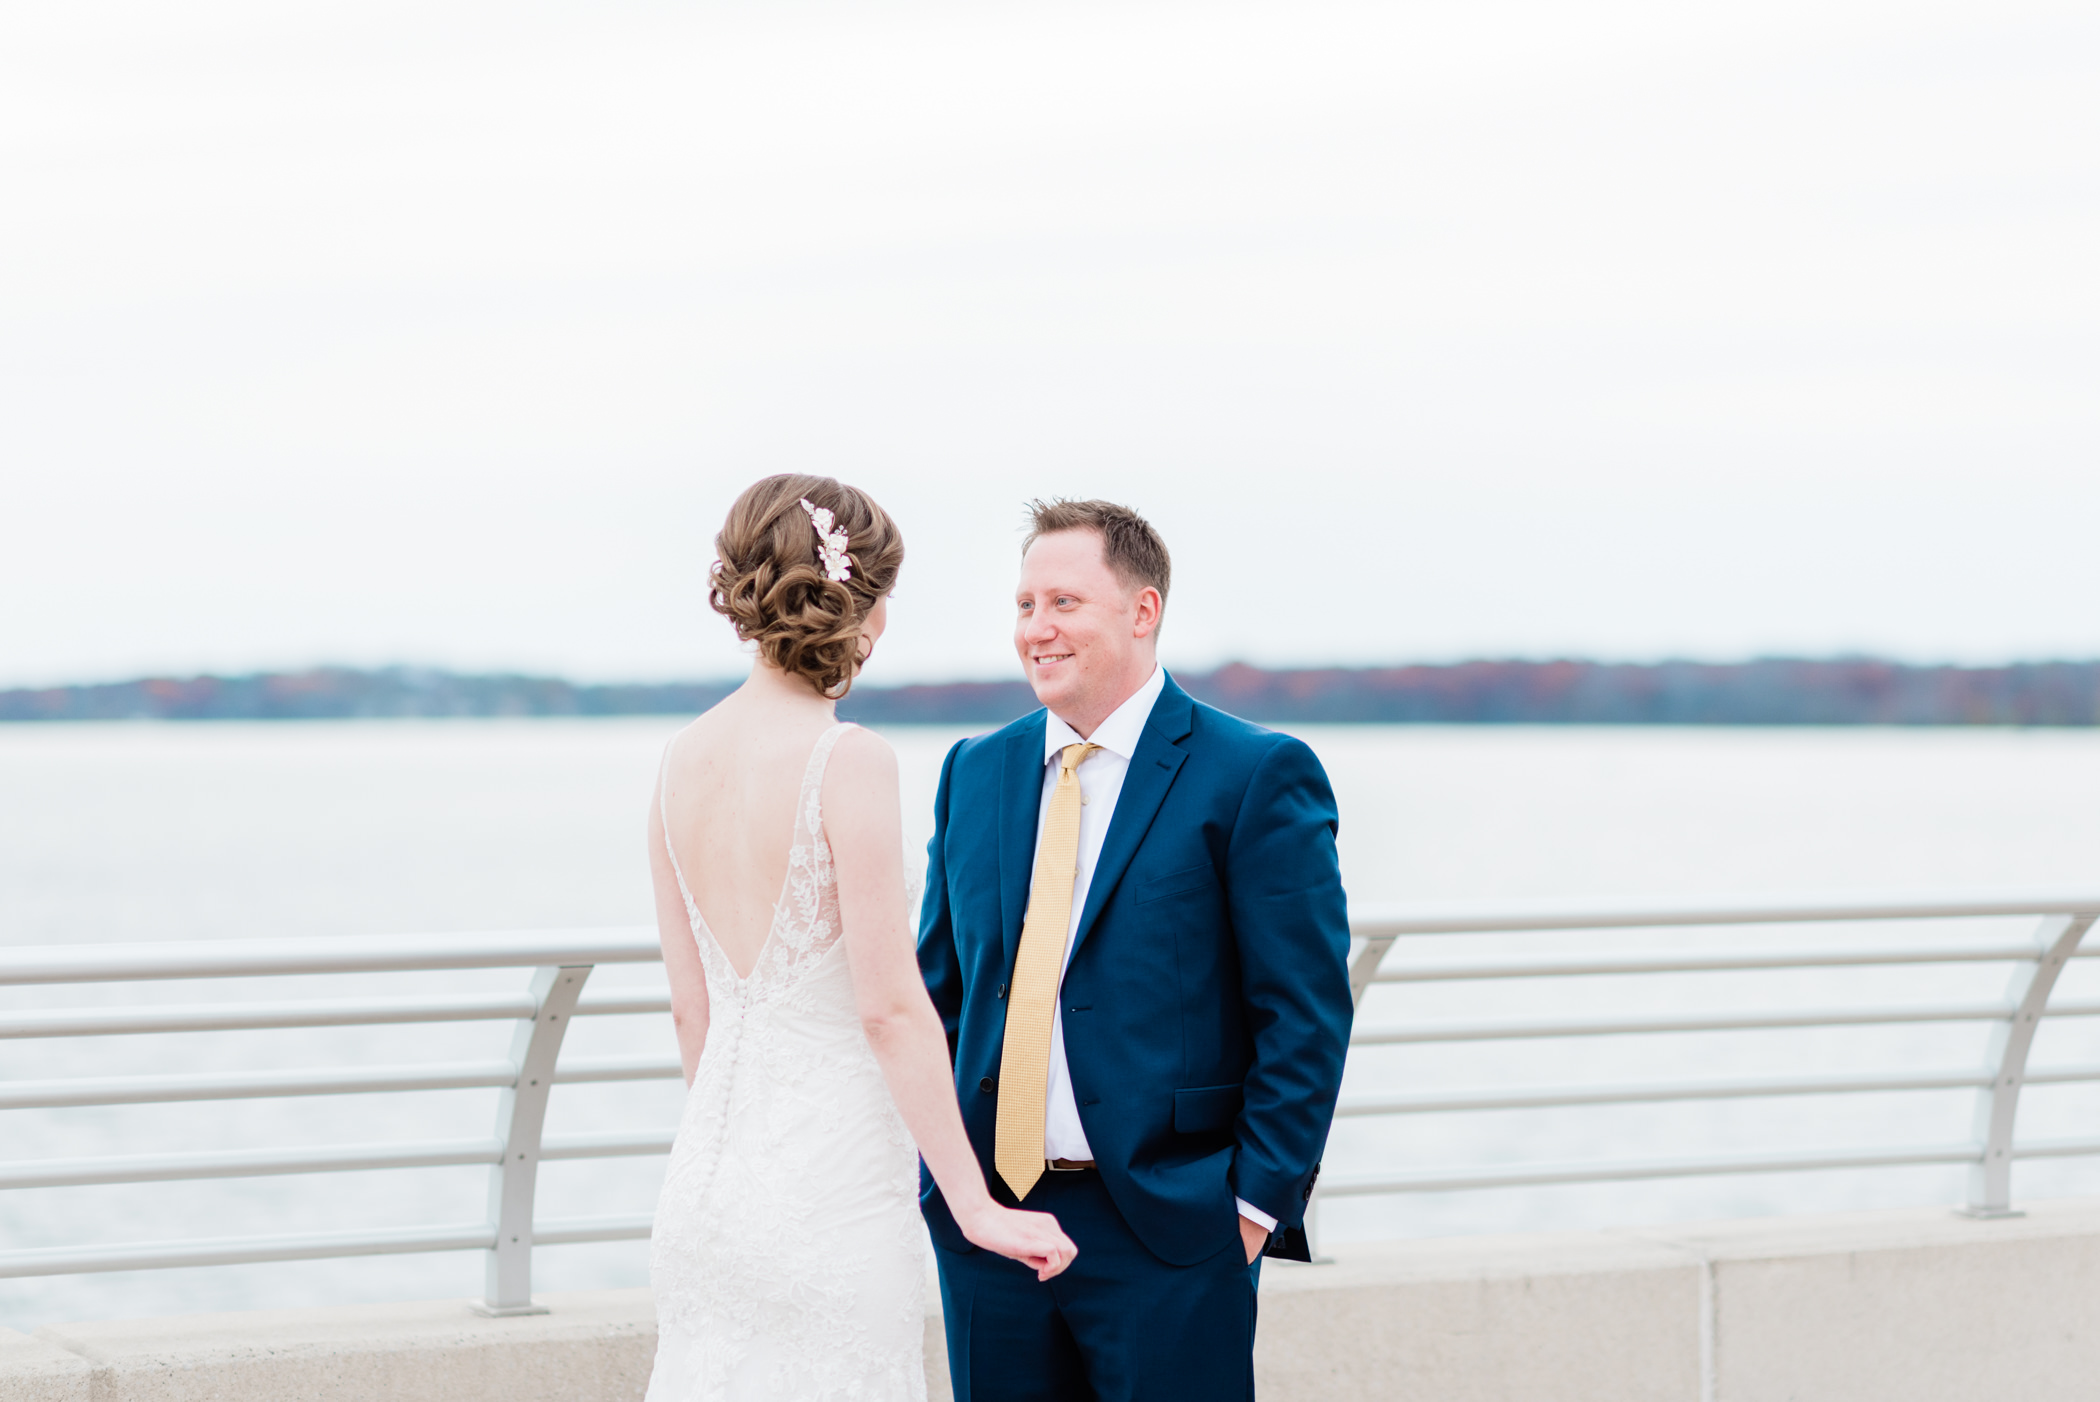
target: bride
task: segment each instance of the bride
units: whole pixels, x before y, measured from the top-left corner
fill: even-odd
[[[925,1256],[917,1198],[916,1147],[969,1240],[1051,1278],[1076,1252],[1050,1215],[1002,1208],[991,1199],[959,1116],[944,1033],[921,980],[910,935],[896,757],[878,735],[835,720],[834,705],[880,637],[903,552],[901,533],[866,494],[825,477],[781,474],[756,483],[737,499],[717,540],[709,601],[759,654],[747,683],[676,735],[666,749],[648,833],[658,917],[687,1094],[656,1215],[650,1259],[660,1339],[647,1402],[711,1399],[923,1399],[922,1356]]]

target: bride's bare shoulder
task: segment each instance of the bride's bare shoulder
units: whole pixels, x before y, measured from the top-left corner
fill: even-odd
[[[862,726],[853,725],[841,734],[833,750],[832,768],[835,773],[843,766],[847,772],[862,775],[881,773],[896,774],[897,760],[895,750],[884,737]]]
[[[673,732],[665,743],[663,759],[666,768],[681,771],[690,769],[714,748],[722,728],[721,721],[710,711],[695,718]]]
[[[669,743],[671,750],[682,755],[695,756],[715,750],[745,748],[754,741],[761,741],[782,728],[760,709],[744,703],[739,694],[733,694],[692,719],[674,733]]]
[[[827,801],[864,795],[875,797],[895,793],[898,786],[898,761],[893,747],[881,736],[859,725],[844,731],[836,742],[824,778]]]

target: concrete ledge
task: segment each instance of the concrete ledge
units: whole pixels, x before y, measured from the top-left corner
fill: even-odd
[[[84,1358],[51,1342],[0,1327],[0,1402],[87,1402],[91,1395],[90,1384],[91,1365]]]
[[[1264,1402],[1323,1402],[1346,1398],[1432,1398],[1444,1402],[1523,1398],[1527,1402],[1698,1402],[1700,1266],[1679,1250],[1604,1233],[1376,1244],[1337,1249],[1333,1266],[1264,1266],[1256,1351],[1257,1389]]]
[[[1643,1236],[1698,1255],[1711,1274],[1713,1361],[1719,1402],[1873,1402],[1877,1399],[2059,1401],[2100,1395],[2100,1200],[2030,1202],[2025,1217],[1978,1222],[1944,1212],[1894,1212],[1717,1224]]]
[[[53,1326],[38,1331],[37,1340],[69,1352],[91,1373],[93,1402],[222,1402],[226,1399],[559,1399],[576,1402],[642,1398],[654,1353],[655,1321],[647,1289],[544,1296],[550,1314],[493,1320],[476,1314],[462,1301],[185,1316]],[[24,1393],[40,1402],[72,1393]]]
[[[2031,1204],[2026,1217],[1978,1223],[1938,1209],[1730,1222],[1622,1232],[1389,1243],[1342,1248],[1330,1267],[1265,1267],[1255,1370],[1264,1402],[1429,1398],[1444,1402],[1828,1402],[2068,1402],[2100,1395],[2100,1199]],[[0,1402],[188,1402],[192,1399],[501,1399],[518,1402],[638,1402],[654,1353],[654,1313],[647,1290],[544,1296],[550,1315],[487,1320],[456,1301],[53,1326],[32,1337],[0,1330]],[[926,1324],[930,1392],[948,1396],[938,1316]]]

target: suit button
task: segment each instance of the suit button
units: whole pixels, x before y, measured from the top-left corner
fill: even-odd
[[[989,1075],[981,1079],[979,1083],[979,1091],[990,1094],[996,1090],[996,1080]]]

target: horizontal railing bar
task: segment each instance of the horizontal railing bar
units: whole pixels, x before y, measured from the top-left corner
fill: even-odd
[[[221,1265],[492,1248],[495,1243],[495,1227],[485,1223],[381,1229],[292,1236],[202,1239],[164,1242],[145,1242],[0,1253],[0,1279],[79,1273]]]
[[[649,962],[661,958],[658,934],[649,926],[479,933],[87,944],[0,947],[0,985],[322,974],[431,971],[455,969]]]
[[[1676,973],[1980,962],[2015,962],[2036,960],[2040,953],[2033,943],[2003,944],[1900,949],[1795,950],[1764,953],[1737,951],[1674,953],[1659,951],[1578,957],[1518,956],[1495,960],[1410,961],[1398,967],[1382,969],[1372,978],[1375,983],[1392,984],[1464,980]]]
[[[493,1226],[480,1223],[274,1237],[229,1238],[137,1243],[0,1253],[0,1278],[21,1278],[65,1274],[339,1258],[373,1255],[489,1249],[496,1239]],[[651,1216],[633,1215],[549,1220],[534,1225],[534,1245],[556,1245],[649,1238]]]
[[[2014,1144],[2011,1153],[2015,1159],[2082,1156],[2100,1154],[2100,1138],[2076,1138],[2032,1141]]]
[[[0,1162],[0,1189],[58,1187],[330,1172],[494,1164],[504,1155],[502,1142],[494,1138],[368,1145],[339,1145],[292,1149],[209,1151]],[[668,1152],[676,1130],[629,1131],[545,1137],[541,1146],[541,1159],[582,1159]]]
[[[574,1058],[557,1066],[555,1077],[556,1084],[683,1078],[683,1067],[677,1056],[646,1056],[636,1057]]]
[[[1887,1009],[1841,1008],[1796,1013],[1771,1011],[1742,1014],[1697,1014],[1657,1017],[1620,1017],[1567,1021],[1513,1020],[1473,1023],[1430,1023],[1404,1028],[1367,1029],[1352,1034],[1351,1045],[1388,1045],[1461,1041],[1770,1029],[1959,1021],[1990,1021],[2010,1018],[2011,1009],[1996,1003]],[[2051,1008],[2050,1017],[2100,1014],[2100,1006],[2089,1008]]]
[[[1364,937],[1719,925],[1812,923],[1907,919],[1945,919],[2100,912],[2100,890],[1878,895],[1866,894],[1738,899],[1687,903],[1671,900],[1542,901],[1518,903],[1461,902],[1357,907],[1352,916],[1352,934]]]
[[[497,1163],[504,1151],[500,1139],[488,1138],[367,1145],[335,1145],[310,1148],[191,1152],[0,1162],[0,1189],[55,1187],[389,1169],[423,1168]]]
[[[418,971],[573,964],[646,963],[661,958],[657,933],[648,925],[498,932],[202,941],[175,941],[0,947],[0,985],[20,984]],[[2029,891],[1757,898],[1695,903],[1638,900],[1504,903],[1439,903],[1358,907],[1352,932],[1363,937],[1650,927],[1964,918],[2100,912],[2100,891]]]
[[[493,1246],[494,1232],[486,1223],[289,1237],[237,1238],[0,1253],[0,1279],[71,1273],[477,1249]],[[1321,1190],[1330,1197],[1781,1171],[1965,1163],[1977,1160],[1977,1147],[1967,1144],[1879,1150],[1785,1152],[1708,1158],[1606,1163],[1516,1165],[1464,1172],[1432,1171],[1332,1181]],[[554,1220],[534,1224],[535,1245],[551,1245],[648,1238],[651,1220],[647,1214]],[[2015,1148],[2016,1158],[2100,1154],[2100,1138],[2037,1142]]]
[[[533,1229],[534,1246],[544,1246],[623,1240],[646,1239],[651,1235],[652,1219],[650,1214],[548,1220],[535,1223]]]
[[[95,1007],[0,1012],[0,1038],[46,1037],[260,1029],[528,1018],[536,1011],[531,995],[521,991],[380,999]]]
[[[1989,1070],[1971,1068],[1929,1072],[1904,1072],[1623,1085],[1542,1087],[1424,1092],[1411,1095],[1347,1099],[1337,1104],[1337,1117],[1681,1101],[1754,1097],[1985,1088],[1992,1082]],[[2100,1064],[2030,1070],[2024,1078],[2028,1084],[2067,1084],[2100,1082]]]
[[[2100,1081],[2100,1063],[2037,1068],[2029,1067],[2022,1078],[2027,1084],[2064,1084]]]
[[[367,1001],[320,1001],[286,1004],[171,1005],[157,1008],[32,1010],[0,1014],[0,1038],[16,1038],[262,1029],[524,1018],[533,1014],[531,998],[523,993]],[[1995,1020],[2011,1015],[2002,1004],[1971,1004],[1905,1009],[1836,1009],[1799,1013],[1714,1014],[1658,1018],[1634,1017],[1563,1022],[1507,1021],[1359,1031],[1351,1040],[1360,1045],[1685,1031],[1765,1029],[1914,1022]],[[577,1015],[668,1011],[668,995],[646,998],[585,1000],[576,1008]],[[2052,1004],[2050,1017],[2100,1016],[2100,1002]],[[605,1079],[638,1079],[671,1072],[654,1069],[601,1077]]]
[[[1334,1113],[1342,1117],[1767,1097],[1944,1089],[1974,1089],[1990,1085],[1993,1076],[1986,1070],[1969,1068],[1932,1072],[1905,1072],[1595,1086],[1549,1086],[1426,1092],[1397,1096],[1342,1100]],[[2100,1080],[2100,1067],[2074,1079]]]
[[[605,991],[583,994],[574,1011],[575,1015],[606,1015],[667,1013],[672,1009],[668,991],[622,990],[617,992]]]
[[[671,1148],[676,1131],[670,1128],[659,1130],[620,1132],[598,1132],[544,1137],[541,1148],[541,1160],[594,1158],[665,1153]]]
[[[2068,1001],[2051,1001],[2046,1008],[2046,1017],[2050,1020],[2071,1017],[2093,1016],[2100,1015],[2100,1000],[2092,1000],[2082,1001],[2070,1000]]]
[[[0,1110],[294,1096],[507,1087],[516,1080],[516,1068],[504,1060],[414,1065],[218,1074],[58,1079],[39,1081],[0,1081]],[[674,1078],[683,1074],[677,1057],[659,1057],[579,1058],[557,1069],[557,1084]]]
[[[499,932],[203,941],[178,941],[0,947],[0,985],[190,978],[419,971],[580,964],[653,962],[661,956],[657,933],[648,925]],[[1643,900],[1501,903],[1428,903],[1359,907],[1351,926],[1359,937],[1682,926],[1966,918],[2100,912],[2100,891],[2027,891],[1757,898],[1694,903]]]
[[[517,1069],[504,1060],[412,1065],[396,1065],[355,1068],[324,1068],[244,1073],[58,1079],[38,1081],[0,1081],[0,1110],[270,1097],[500,1087],[512,1085]]]
[[[1973,1144],[1901,1148],[1780,1152],[1701,1158],[1524,1164],[1465,1169],[1431,1169],[1388,1175],[1348,1178],[1320,1185],[1324,1196],[1351,1196],[1653,1179],[1750,1173],[1914,1165],[1972,1163],[1979,1160],[1982,1152]]]

